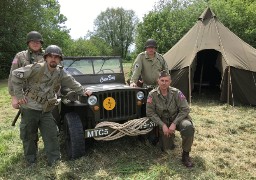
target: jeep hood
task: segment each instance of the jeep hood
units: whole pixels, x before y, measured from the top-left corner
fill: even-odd
[[[113,83],[109,84],[102,84],[86,85],[82,86],[87,89],[92,91],[93,92],[97,92],[111,90],[126,89],[124,90],[131,89],[142,89],[140,88],[134,88],[124,84],[120,84]]]

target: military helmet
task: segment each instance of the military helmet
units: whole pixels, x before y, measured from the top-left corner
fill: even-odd
[[[60,57],[62,61],[62,58],[63,56],[61,48],[56,45],[49,45],[45,50],[44,57],[45,59],[47,55],[51,54],[52,55],[56,55]]]
[[[43,44],[43,40],[42,36],[39,32],[35,31],[32,31],[28,33],[27,36],[27,44],[31,41],[40,41],[41,43],[42,44]]]
[[[157,44],[155,40],[153,39],[148,39],[145,44],[145,49],[149,47],[152,47],[157,48]]]

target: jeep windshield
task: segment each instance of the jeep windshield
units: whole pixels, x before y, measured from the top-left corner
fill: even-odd
[[[62,62],[64,67],[64,70],[71,75],[80,83],[87,86],[91,85],[100,84],[112,84],[114,83],[125,84],[125,80],[122,63],[121,58],[116,56],[95,56],[93,57],[64,57]]]
[[[123,73],[123,69],[122,69],[120,57],[65,57],[63,60],[63,64],[64,68],[67,72],[73,76],[78,75],[100,74],[112,74]]]

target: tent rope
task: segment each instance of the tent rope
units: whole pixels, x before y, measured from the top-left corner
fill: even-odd
[[[144,118],[136,119],[125,122],[127,123],[121,124],[113,122],[102,122],[97,124],[95,128],[100,128],[108,126],[109,127],[112,129],[114,129],[114,131],[108,135],[103,137],[94,137],[95,140],[103,140],[108,141],[117,139],[122,137],[126,135],[130,136],[134,136],[146,134],[152,130],[154,128],[152,127],[145,129],[142,128],[149,119],[145,117]]]

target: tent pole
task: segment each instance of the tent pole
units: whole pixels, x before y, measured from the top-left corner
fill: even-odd
[[[230,65],[228,68],[228,83],[227,96],[227,102],[229,105],[229,99],[230,85]]]
[[[199,96],[201,93],[202,81],[203,71],[204,63],[202,61],[202,65],[200,74],[200,78],[199,91]]]
[[[190,64],[189,67],[189,78],[188,76],[189,80],[189,101],[191,107],[191,75]]]

